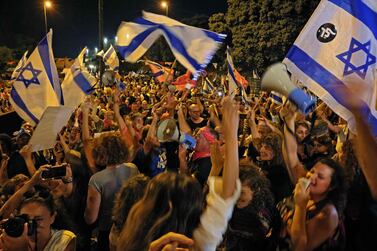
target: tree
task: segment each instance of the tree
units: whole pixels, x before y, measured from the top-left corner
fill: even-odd
[[[7,47],[3,46],[0,46],[0,72],[4,72],[2,71],[6,70],[7,62],[11,60],[13,60],[12,50]]]
[[[228,0],[228,9],[225,14],[221,13],[215,14],[209,18],[209,25],[211,29],[217,32],[221,32],[228,31],[231,36],[231,40],[232,54],[235,65],[244,73],[249,74],[256,69],[259,73],[264,71],[266,67],[275,62],[282,60],[286,54],[313,11],[318,4],[319,0]]]

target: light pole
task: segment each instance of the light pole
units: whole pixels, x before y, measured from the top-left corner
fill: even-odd
[[[161,7],[164,8],[165,8],[166,12],[166,16],[168,16],[168,14],[169,6],[167,2],[163,1],[162,3],[161,1]]]
[[[45,28],[46,34],[48,33],[48,29],[47,18],[47,13],[46,9],[47,9],[52,7],[52,3],[49,1],[44,1],[44,14],[45,24]]]

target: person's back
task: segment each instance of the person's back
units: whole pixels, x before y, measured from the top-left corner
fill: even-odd
[[[101,202],[99,214],[98,218],[99,230],[105,231],[109,231],[112,224],[112,220],[111,220],[113,204],[115,197],[115,195],[121,187],[123,182],[138,173],[137,167],[131,163],[128,163],[119,165],[114,168],[107,168],[97,173],[92,176],[89,182],[89,186],[94,187],[101,195]]]

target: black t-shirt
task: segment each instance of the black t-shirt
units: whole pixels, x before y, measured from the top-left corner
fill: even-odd
[[[191,171],[196,178],[203,187],[206,183],[212,166],[211,159],[210,157],[203,157],[205,158],[200,158],[189,162],[189,167]]]
[[[186,120],[188,124],[192,131],[194,131],[198,128],[201,128],[206,126],[208,121],[205,119],[203,119],[203,121],[199,123],[197,123],[193,122],[190,118],[187,120]]]

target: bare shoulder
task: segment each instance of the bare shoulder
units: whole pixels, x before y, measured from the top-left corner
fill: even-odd
[[[332,204],[330,203],[325,206],[322,209],[319,214],[314,217],[313,219],[317,220],[321,223],[326,225],[327,227],[331,228],[335,228],[338,226],[339,220],[339,216],[336,207]]]

